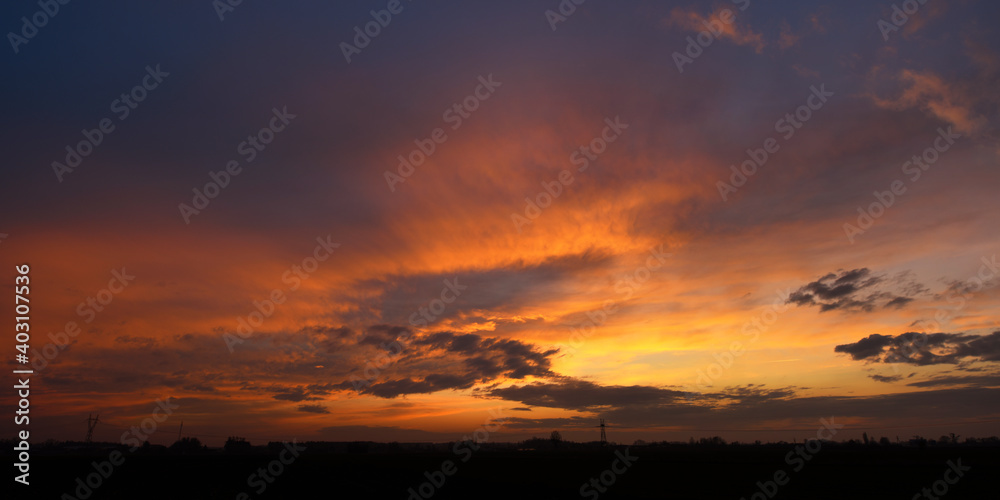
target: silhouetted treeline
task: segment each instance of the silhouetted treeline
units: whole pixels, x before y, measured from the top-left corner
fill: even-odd
[[[168,446],[151,444],[147,441],[134,450],[124,444],[107,442],[59,441],[50,440],[31,444],[32,453],[43,455],[120,451],[141,455],[189,455],[193,454],[262,455],[279,453],[285,446],[284,442],[274,441],[255,446],[244,438],[230,437],[222,448],[208,447],[195,437],[185,437]],[[769,442],[746,442],[736,441],[728,442],[719,436],[692,438],[685,442],[637,440],[630,444],[612,442],[605,445],[598,441],[576,442],[550,436],[533,438],[516,442],[486,442],[477,444],[478,451],[567,451],[594,450],[627,446],[650,449],[711,449],[741,447],[781,447],[805,442],[801,440]],[[852,439],[845,441],[823,441],[824,447],[837,447],[850,449],[905,448],[915,449],[953,447],[1000,447],[1000,439],[996,436],[980,438],[945,434],[934,440],[914,435],[905,440],[898,437],[870,437],[865,434],[861,440]],[[413,443],[360,441],[346,442],[308,441],[297,444],[305,445],[307,454],[364,454],[449,453],[456,447],[457,442],[438,443],[424,442]],[[3,439],[0,443],[1,454],[9,454],[17,443],[13,440]]]

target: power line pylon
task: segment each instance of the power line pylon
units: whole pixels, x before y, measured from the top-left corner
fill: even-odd
[[[92,418],[92,414],[88,414],[88,430],[85,442],[89,443],[92,442],[92,435],[95,428],[99,421],[99,414],[95,417]]]
[[[601,431],[600,442],[602,446],[607,446],[606,430],[606,426],[605,419],[601,418],[600,421],[600,425],[594,427],[600,427]]]

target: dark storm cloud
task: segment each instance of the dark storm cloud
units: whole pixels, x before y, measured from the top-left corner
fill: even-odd
[[[963,351],[966,356],[977,356],[984,361],[1000,362],[1000,331],[996,331],[989,335],[977,337],[968,343]]]
[[[604,386],[588,381],[570,378],[556,383],[537,383],[521,386],[493,389],[488,395],[508,400],[521,402],[526,405],[577,410],[585,410],[606,407],[670,404],[684,398],[685,392],[649,386]]]
[[[924,292],[925,288],[909,279],[906,273],[898,275],[891,279],[883,274],[879,275],[873,274],[867,267],[843,272],[831,273],[801,287],[790,295],[787,302],[802,306],[818,306],[821,312],[836,310],[872,312],[877,308],[902,308],[915,299],[908,296]]]
[[[450,332],[437,332],[423,337],[419,337],[412,342],[413,346],[424,349],[441,350],[452,354],[469,356],[479,354],[465,360],[469,367],[480,367],[485,370],[494,370],[501,366],[508,377],[520,379],[530,375],[541,377],[552,376],[550,369],[552,356],[558,353],[557,349],[540,351],[533,345],[516,340],[491,338],[485,338],[477,334],[457,334]]]
[[[329,352],[336,350],[349,342],[353,342],[356,335],[351,329],[344,327],[318,326],[309,326],[302,329],[301,332],[312,337],[322,336],[326,339],[317,341],[317,345]]]
[[[728,401],[737,403],[741,405],[748,405],[759,404],[768,401],[789,398],[795,396],[794,388],[790,387],[771,389],[767,388],[761,384],[748,384],[743,386],[728,387],[719,393],[709,393],[701,395],[705,400]]]
[[[298,411],[311,413],[326,414],[331,413],[326,407],[316,404],[318,405],[302,405],[298,407]]]
[[[453,302],[447,304],[442,313],[434,316],[432,323],[475,311],[494,310],[505,308],[518,308],[523,305],[543,302],[552,287],[569,280],[578,279],[581,273],[597,271],[613,264],[613,256],[607,252],[589,251],[572,255],[551,257],[538,264],[513,263],[490,269],[461,272],[388,276],[382,279],[366,280],[357,284],[356,288],[370,291],[376,295],[375,300],[366,296],[362,298],[346,295],[339,299],[350,302],[359,301],[374,302],[380,311],[379,317],[385,322],[397,324],[413,324],[410,319],[425,322],[418,312],[422,307],[426,309],[429,302],[441,298],[443,289],[457,289],[459,293],[448,292],[447,297],[457,296]]]
[[[366,383],[359,385],[358,390],[362,393],[384,398],[393,398],[409,394],[422,394],[448,390],[468,389],[479,383],[489,382],[499,378],[520,379],[530,376],[544,378],[556,376],[551,370],[551,360],[559,351],[555,349],[540,350],[534,345],[515,340],[483,337],[476,334],[461,334],[444,331],[427,334],[416,334],[400,344],[404,347],[397,353],[400,357],[387,368],[387,375],[379,373]],[[347,391],[354,383],[346,381],[337,386]],[[383,330],[392,331],[383,325]],[[369,371],[367,377],[373,376]]]
[[[436,348],[458,353],[467,354],[472,354],[481,348],[481,336],[474,334],[467,334],[457,335],[451,332],[436,332],[414,342],[415,345]]]
[[[914,300],[914,299],[906,297],[896,297],[885,304],[885,308],[896,308],[901,309]]]
[[[957,280],[949,280],[947,288],[933,297],[938,300],[945,300],[952,302],[968,299],[973,296],[992,286],[994,277],[996,277],[995,270],[996,266],[990,261],[983,257],[985,265],[980,268],[977,275],[963,281]],[[994,254],[993,261],[996,260]]]
[[[297,385],[270,384],[264,386],[249,384],[240,387],[241,390],[265,393],[271,393],[274,400],[297,402],[322,400],[333,391],[342,390],[340,384],[326,383],[328,384],[313,383],[315,384]]]
[[[854,343],[838,345],[834,348],[834,352],[849,354],[853,360],[883,363],[906,363],[916,365],[949,364],[957,364],[964,361],[973,360],[996,362],[1000,360],[1000,330],[989,335],[981,336],[974,336],[963,334],[941,333],[926,334],[914,332],[905,333],[894,337],[880,334],[871,335]]]
[[[406,327],[381,324],[372,326],[365,331],[365,336],[357,342],[362,345],[382,346],[384,344],[390,344],[398,339],[409,337],[412,333],[410,329]]]
[[[494,381],[500,378],[553,377],[551,361],[558,351],[515,340],[446,331],[418,334],[404,326],[377,324],[358,329],[367,333],[362,336],[350,328],[333,325],[316,325],[293,331],[265,331],[256,333],[241,345],[237,355],[220,357],[216,353],[224,344],[219,335],[183,335],[184,341],[152,348],[143,342],[124,342],[111,348],[89,346],[71,355],[69,349],[53,361],[43,375],[47,383],[61,390],[118,393],[124,390],[149,390],[159,385],[201,393],[216,393],[226,386],[235,386],[244,391],[256,392],[276,401],[299,403],[323,400],[335,392],[355,391],[350,375],[364,378],[366,366],[389,355],[389,361],[369,386],[359,389],[363,393],[385,398],[470,388],[475,384]],[[108,368],[94,372],[89,365],[73,363],[78,355]],[[189,366],[187,370],[176,370],[176,366]],[[134,377],[136,371],[144,373],[145,377]],[[276,349],[284,354],[274,357]]]
[[[694,394],[687,403],[680,392],[649,386],[602,386],[588,382],[570,379],[559,383],[531,385],[492,390],[490,396],[537,406],[593,412],[617,426],[632,428],[678,426],[700,429],[741,427],[750,428],[770,422],[814,422],[818,427],[820,418],[853,418],[899,419],[899,408],[907,408],[907,415],[919,416],[922,422],[943,419],[965,418],[969,415],[993,414],[1000,411],[1000,389],[973,387],[864,397],[842,396],[798,397],[791,388],[771,389],[758,385],[732,387],[718,393]],[[567,418],[510,418],[505,425],[509,428],[593,428],[597,417],[576,416]],[[729,398],[743,398],[739,404],[725,404]]]
[[[216,392],[216,388],[205,384],[189,384],[182,387],[184,390],[196,392]]]
[[[276,388],[275,391],[274,399],[287,401],[298,402],[309,400],[320,400],[320,397],[311,395],[302,387],[294,387],[292,388]]]
[[[858,360],[865,359],[876,356],[882,352],[884,347],[888,346],[892,341],[893,337],[879,334],[873,334],[855,343],[849,344],[839,345],[835,347],[835,352],[850,354],[854,360]]]
[[[992,373],[994,374],[982,375],[952,376],[945,376],[935,377],[927,380],[909,383],[908,386],[919,387],[958,386],[989,387],[996,387],[1000,386],[1000,373]]]
[[[121,344],[130,344],[140,348],[145,348],[147,349],[155,347],[157,343],[156,339],[149,337],[139,336],[123,335],[115,338],[115,342]]]
[[[795,393],[792,387],[771,389],[759,384],[729,387],[715,393],[688,393],[667,388],[635,385],[631,386],[605,386],[579,379],[566,378],[557,382],[547,383],[536,383],[528,385],[494,389],[488,392],[488,396],[519,402],[527,405],[583,411],[599,411],[604,412],[620,410],[643,412],[651,411],[683,414],[701,412],[712,406],[724,406],[735,404],[742,406],[751,406],[770,401],[794,397]]]
[[[481,374],[485,377],[496,377],[503,373],[504,369],[497,361],[485,357],[477,356],[465,360],[465,363],[468,368]]]
[[[424,376],[422,380],[418,380],[407,378],[378,383],[362,390],[363,393],[383,398],[394,398],[402,395],[430,393],[447,390],[468,389],[480,380],[472,372],[461,375],[444,374],[432,373]]]

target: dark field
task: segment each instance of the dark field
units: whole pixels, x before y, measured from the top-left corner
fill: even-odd
[[[445,450],[389,453],[334,453],[306,451],[293,460],[286,452],[284,465],[275,450],[236,455],[217,451],[188,455],[124,453],[125,460],[86,498],[93,499],[170,499],[175,500],[257,498],[369,498],[406,499],[424,483],[423,494],[432,492],[426,472],[443,484],[433,488],[433,499],[565,499],[580,498],[634,499],[775,498],[783,499],[936,498],[932,486],[937,480],[940,493],[946,477],[954,481],[941,498],[996,499],[1000,478],[1000,447],[938,447],[921,449],[908,447],[850,447],[826,444],[808,460],[786,459],[797,445],[789,445],[651,448],[640,446],[627,447],[633,462],[627,469],[619,461],[617,474],[608,472],[624,446],[593,450],[540,451],[482,450],[457,454]],[[85,478],[95,471],[91,463],[108,461],[108,451],[41,453],[31,458],[31,496],[22,496],[25,489],[18,485],[16,498],[77,498],[77,478]],[[581,496],[581,485],[602,475],[610,484],[603,493],[589,487]],[[961,477],[945,471],[960,460],[967,469]],[[768,484],[780,470],[787,474],[784,485]],[[270,465],[269,483],[260,476],[250,477]],[[452,475],[439,472],[446,460],[455,465],[445,467]],[[774,497],[760,493],[759,481]],[[924,487],[931,496],[923,497]]]

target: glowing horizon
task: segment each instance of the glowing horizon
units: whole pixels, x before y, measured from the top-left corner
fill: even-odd
[[[182,419],[185,433],[217,447],[231,434],[262,440],[452,441],[474,430],[497,408],[509,417],[496,440],[519,440],[559,430],[567,440],[594,441],[598,419],[608,419],[612,441],[801,439],[831,416],[849,427],[837,439],[960,431],[967,436],[997,435],[1000,346],[997,105],[1000,39],[980,22],[998,7],[981,1],[958,6],[930,2],[898,29],[884,28],[892,4],[849,2],[838,9],[741,1],[668,6],[637,1],[611,5],[589,2],[556,23],[539,4],[435,7],[410,3],[369,44],[346,57],[342,47],[370,17],[367,7],[242,5],[221,22],[196,23],[184,37],[159,24],[154,30],[175,44],[91,40],[101,54],[84,57],[64,47],[76,35],[49,26],[11,57],[26,78],[2,83],[15,100],[8,125],[9,149],[0,250],[6,269],[28,262],[32,278],[33,433],[43,439],[82,440],[88,413],[102,414],[94,439],[115,441],[169,396],[180,407],[149,441],[169,445]],[[123,119],[112,102],[158,71],[167,73]],[[68,157],[106,117],[115,126],[74,166]],[[58,20],[97,30],[96,13],[66,7]],[[57,77],[76,84],[50,96],[43,86]],[[148,21],[163,13],[151,5],[132,13]],[[712,43],[688,49],[705,32]]]

